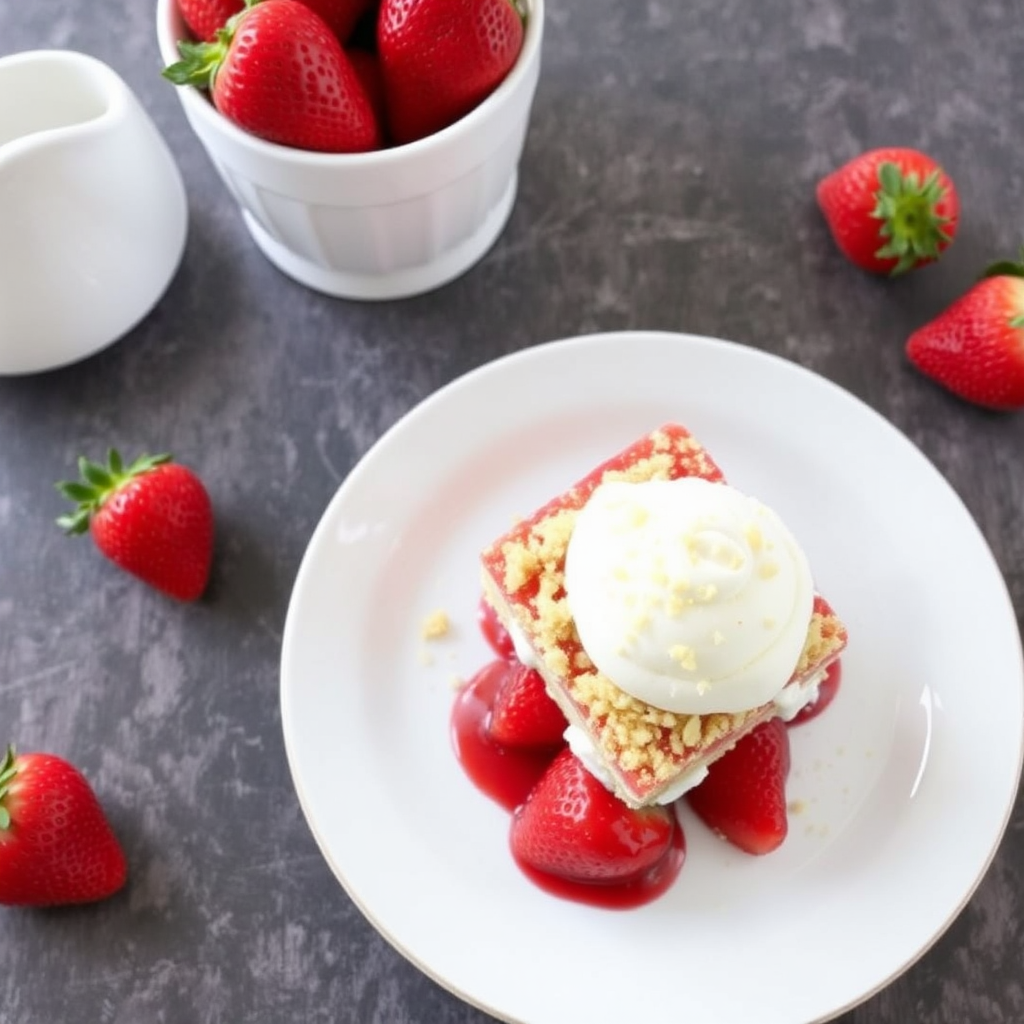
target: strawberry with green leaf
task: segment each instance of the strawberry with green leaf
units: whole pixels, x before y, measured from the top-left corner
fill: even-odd
[[[1024,408],[1024,254],[1023,250],[1020,262],[1002,261],[989,266],[984,277],[934,319],[917,330],[908,339],[906,353],[911,363],[924,374],[963,399],[994,410],[1009,411]]]
[[[299,0],[247,0],[245,8],[217,31],[213,42],[178,42],[181,59],[164,69],[163,75],[176,85],[208,90],[214,106],[225,118],[252,135],[284,146],[320,152],[361,152],[380,148],[382,136],[370,99],[336,35],[319,15]]]
[[[868,271],[895,276],[937,259],[952,242],[958,226],[960,208],[959,197],[953,181],[933,158],[915,149],[891,147],[865,152],[820,180],[815,194],[837,246],[856,265]]]
[[[60,757],[42,752],[17,755],[11,746],[0,760],[0,904],[11,906],[45,906],[94,902],[109,897],[123,887],[127,876],[126,858],[92,788],[78,769]]]
[[[56,485],[61,494],[76,504],[75,510],[57,519],[58,524],[69,536],[89,532],[100,551],[117,565],[166,594],[187,602],[199,598],[206,588],[212,562],[214,527],[212,504],[203,483],[188,467],[172,462],[170,454],[141,455],[129,465],[124,464],[118,451],[111,449],[106,466],[79,458],[80,481],[63,481]]]

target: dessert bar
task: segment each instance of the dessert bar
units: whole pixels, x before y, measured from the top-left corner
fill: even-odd
[[[803,557],[774,513],[731,488],[711,456],[683,426],[668,423],[627,447],[493,542],[482,554],[484,596],[512,637],[519,660],[537,669],[568,720],[567,740],[580,759],[626,803],[634,807],[673,801],[702,780],[708,766],[759,724],[773,717],[791,718],[815,698],[818,686],[846,644],[846,629],[824,598],[813,589]],[[674,524],[675,511],[654,490],[655,504],[638,504],[627,485],[690,479],[705,482],[687,487],[704,504],[678,545],[694,565],[707,566],[712,582],[692,583],[672,568],[672,554],[655,558],[626,544],[614,558],[616,526],[607,541],[590,541],[579,563],[609,562],[590,575],[579,569],[580,584],[567,586],[567,554],[582,513],[598,490],[604,507],[593,512],[612,523],[626,515],[636,524],[658,515]],[[614,639],[601,618],[588,626],[592,642],[582,643],[583,609],[606,599],[587,600],[601,580],[627,579],[631,572],[646,573],[645,588],[625,583],[619,602],[634,609],[629,629]],[[667,668],[648,666],[636,672],[626,663],[652,615],[675,627],[669,620],[696,623],[707,649],[692,641],[663,644]],[[777,587],[767,598],[753,597],[755,611],[742,622],[735,605],[714,598],[738,572],[748,574],[752,591]],[[698,658],[706,666],[730,649],[727,638],[744,632],[738,642],[742,667],[724,669],[724,682],[702,678]],[[761,644],[772,672],[784,663],[783,676],[775,683],[757,668],[745,653],[750,643]],[[624,677],[606,669],[621,662],[631,674],[654,679],[653,687],[620,685]],[[668,684],[670,699],[651,701],[664,674],[678,668],[680,681]],[[727,523],[743,521],[735,530],[719,525],[717,505],[728,497]],[[774,611],[781,601],[785,614],[796,616],[787,636]],[[715,623],[714,614],[733,615],[721,629]],[[742,694],[758,693],[751,706],[742,706]],[[583,549],[582,526],[576,544]],[[801,572],[807,578],[800,596]]]

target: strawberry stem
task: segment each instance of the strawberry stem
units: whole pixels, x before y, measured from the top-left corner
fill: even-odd
[[[55,486],[64,497],[77,504],[74,510],[59,517],[55,522],[69,535],[85,533],[88,529],[93,515],[98,512],[107,499],[128,481],[170,461],[172,456],[166,453],[153,456],[143,453],[126,467],[118,451],[110,448],[105,466],[82,457],[77,461],[81,480],[58,482]]]
[[[263,0],[245,0],[244,7],[230,18],[216,32],[212,42],[191,42],[187,40],[179,40],[177,46],[181,59],[163,69],[162,75],[177,86],[189,85],[202,89],[212,90],[216,75],[225,59],[241,19],[248,11]]]
[[[212,42],[191,42],[184,40],[178,41],[178,49],[181,59],[163,69],[162,75],[175,85],[184,86],[190,85],[200,89],[212,89],[217,72],[225,59],[233,36],[235,18],[231,18],[226,25],[218,29]]]
[[[938,258],[942,244],[950,242],[951,236],[946,227],[950,219],[937,212],[937,207],[946,194],[946,188],[940,181],[939,170],[934,171],[922,181],[914,170],[904,175],[896,163],[887,160],[878,166],[879,190],[875,193],[876,205],[871,216],[883,222],[878,232],[887,242],[874,254],[880,259],[896,258],[897,262],[891,271],[891,276],[898,276],[923,261]]]
[[[10,812],[3,802],[8,793],[10,784],[17,774],[15,749],[12,745],[8,745],[6,752],[0,764],[0,831],[9,829],[11,822]]]
[[[994,262],[987,267],[981,275],[982,279],[1001,276],[1024,278],[1024,246],[1022,246],[1017,260],[1002,260]],[[1024,328],[1024,309],[1007,321],[1011,328],[1018,329]]]
[[[1017,260],[1002,260],[994,262],[985,269],[982,275],[983,278],[1001,276],[1024,277],[1024,246],[1022,246]]]

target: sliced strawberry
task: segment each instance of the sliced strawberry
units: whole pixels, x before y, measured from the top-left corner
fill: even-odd
[[[789,734],[781,719],[774,719],[759,726],[744,738],[730,751],[710,766],[707,778],[686,795],[691,807],[711,829],[741,849],[752,854],[766,854],[778,848],[786,837],[788,829],[785,788],[790,766]]]
[[[587,883],[617,883],[632,880],[654,868],[670,849],[676,827],[673,812],[660,806],[634,810],[625,805],[594,777],[568,748],[556,757],[528,797],[513,815],[510,839],[513,855],[522,866],[561,878]]]
[[[985,277],[934,319],[913,333],[908,340],[906,350],[908,358],[917,369],[963,399],[992,409],[1006,411],[1024,408],[1024,265],[1005,261],[990,268]]]
[[[556,747],[562,743],[567,722],[559,707],[547,693],[543,679],[538,672],[517,662],[510,662],[496,694],[490,718],[488,731],[493,741],[509,747]]]

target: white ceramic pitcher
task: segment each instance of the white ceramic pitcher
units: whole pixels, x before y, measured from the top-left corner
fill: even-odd
[[[72,51],[40,50],[0,58],[0,374],[28,374],[75,362],[118,340],[146,315],[165,292],[181,260],[187,231],[187,198],[179,170],[161,135],[126,83],[109,67],[93,57]]]

